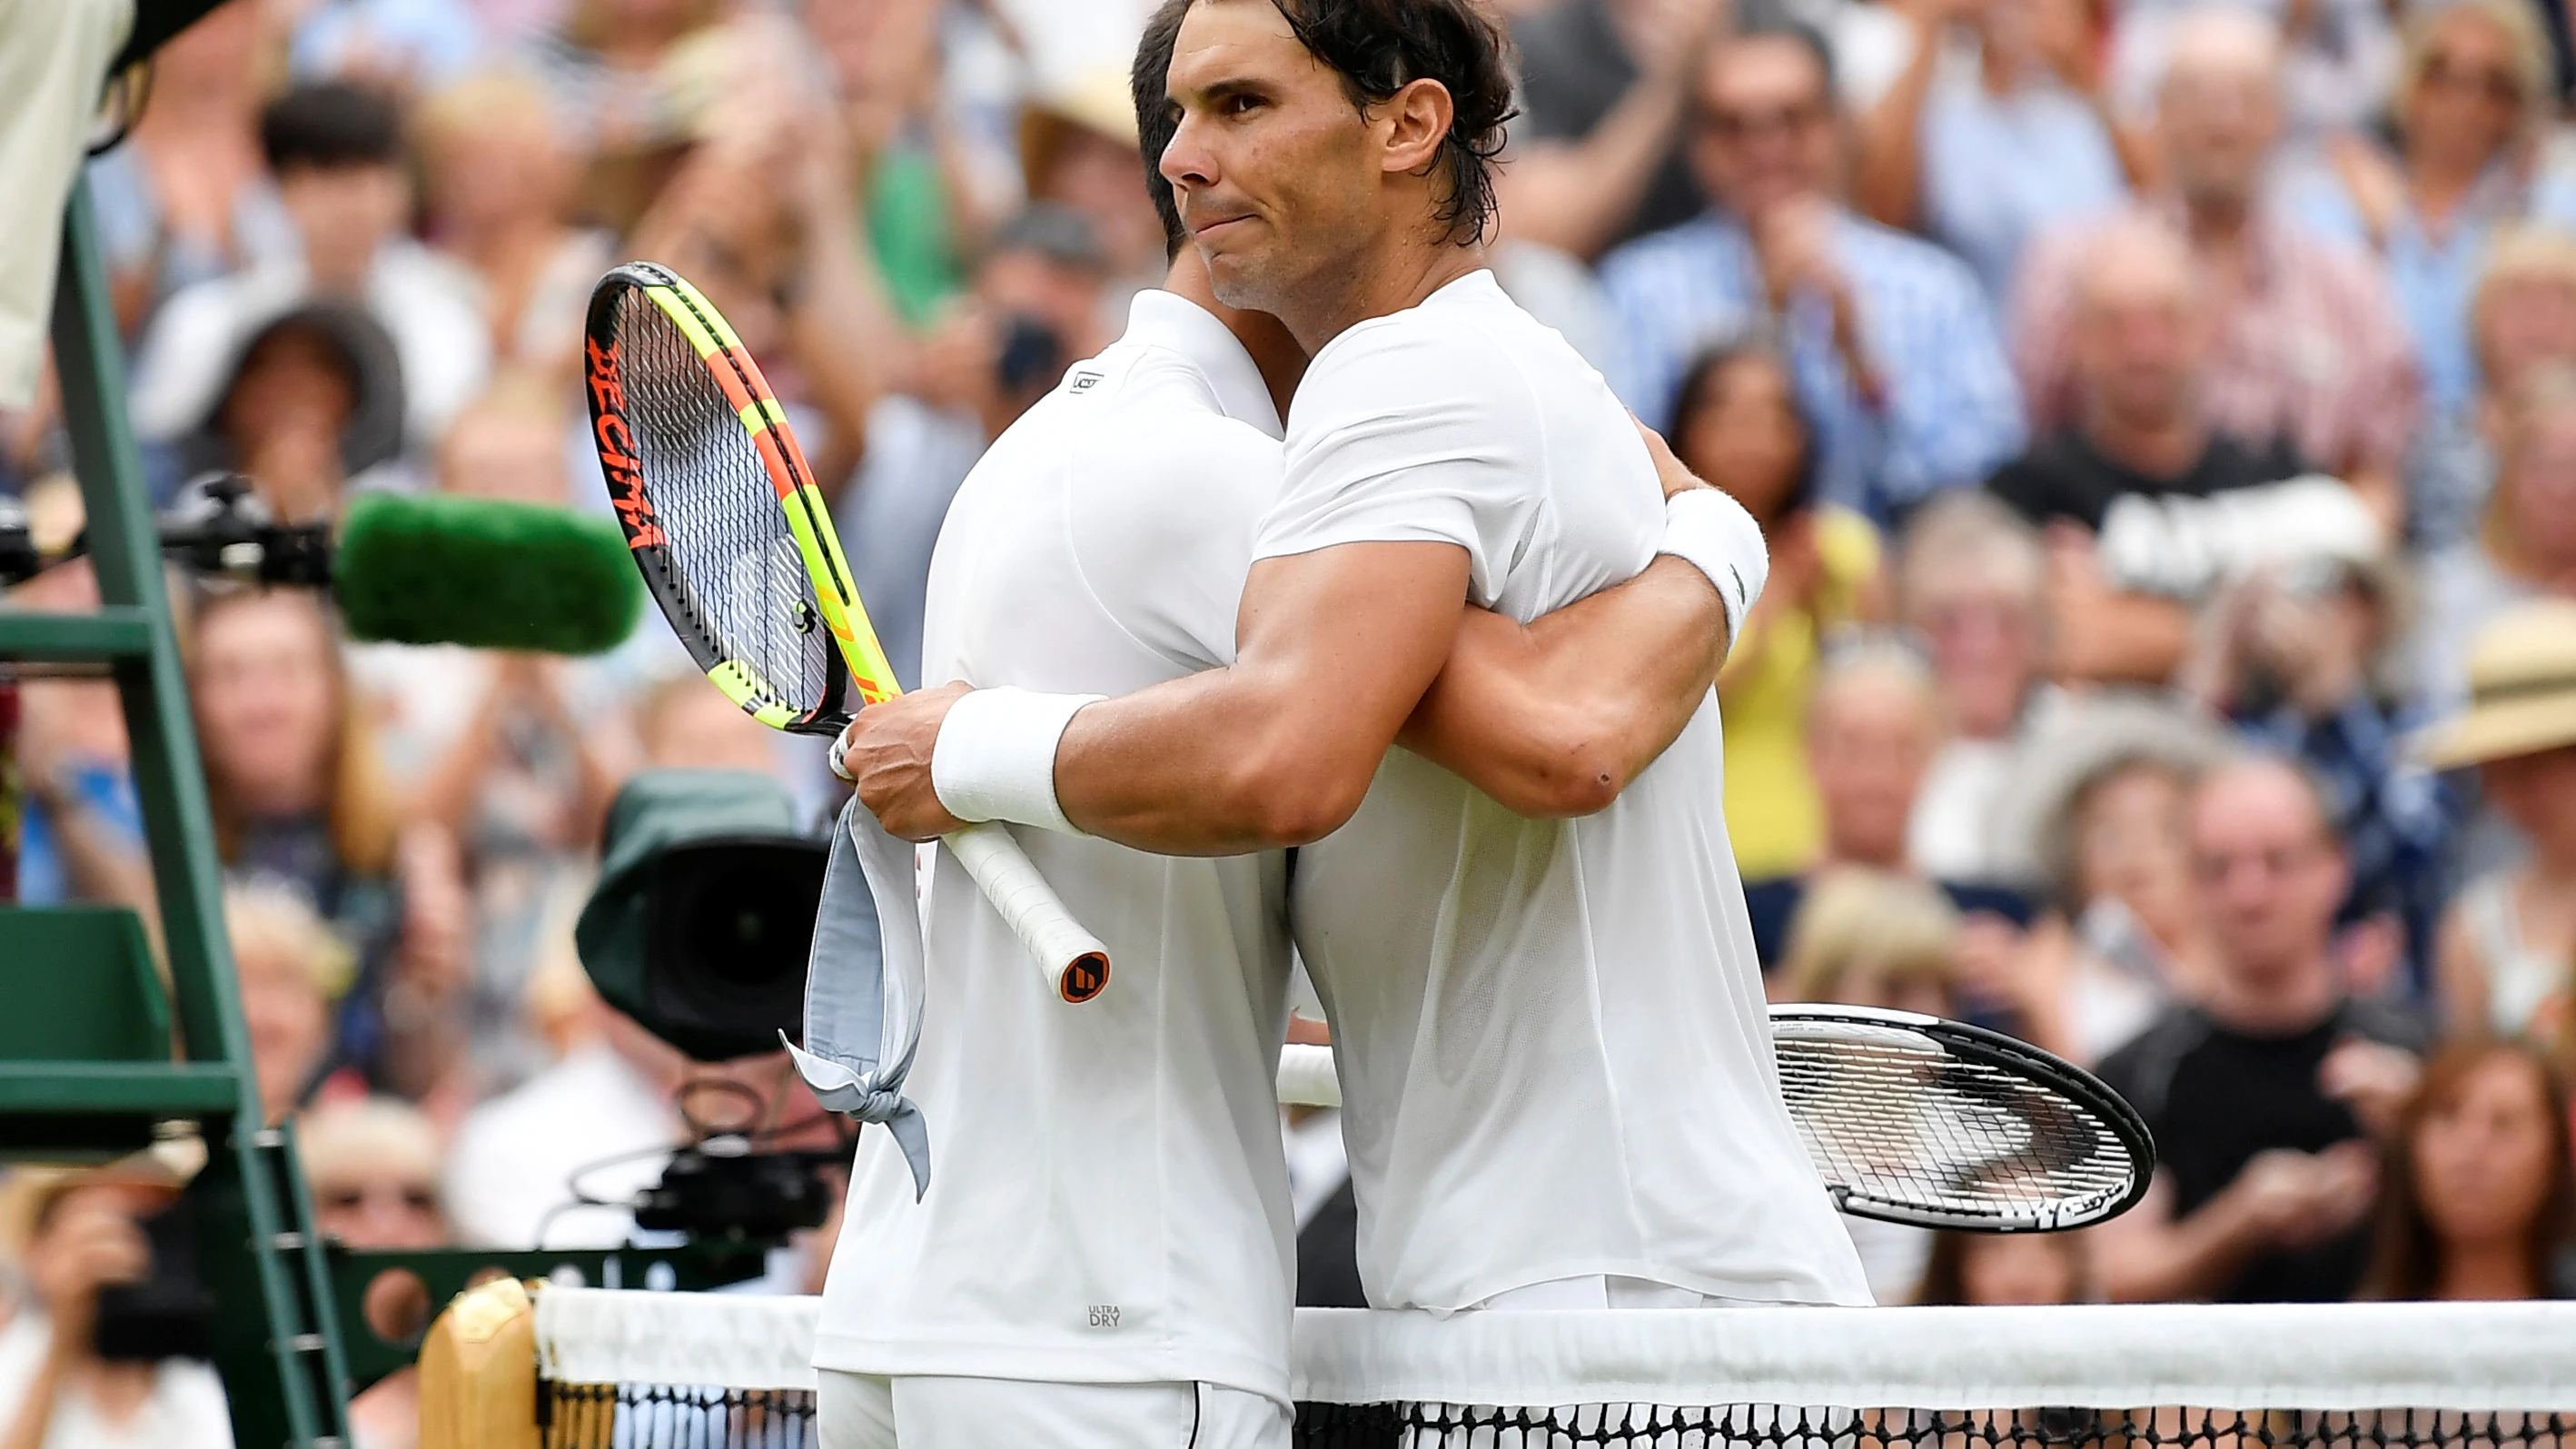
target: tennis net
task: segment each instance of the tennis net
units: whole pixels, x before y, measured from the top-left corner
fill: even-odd
[[[1839,1309],[1423,1314],[1302,1309],[1296,1323],[1293,1379],[1300,1449],[2006,1449],[2176,1449],[2576,1449],[2576,1303]],[[536,1443],[551,1449],[797,1449],[814,1444],[814,1371],[807,1365],[816,1301],[543,1288],[533,1309]]]

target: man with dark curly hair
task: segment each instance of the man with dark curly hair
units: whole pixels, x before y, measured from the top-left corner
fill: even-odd
[[[1418,709],[1439,697],[1466,603],[1524,623],[1631,579],[1668,551],[1706,573],[1735,626],[1768,568],[1752,521],[1711,489],[1664,496],[1647,442],[1596,372],[1501,293],[1482,253],[1512,76],[1507,41],[1474,0],[1192,0],[1175,33],[1159,168],[1218,304],[1272,316],[1310,359],[1285,419],[1284,482],[1253,531],[1230,663],[1117,696],[948,685],[869,709],[843,738],[839,759],[888,828],[923,839],[971,819],[1012,821],[1033,845],[1088,835],[1159,855],[1229,857],[1296,846],[1289,919],[1335,1030],[1369,1298],[1378,1307],[1653,1306],[1739,1301],[1867,1302],[1857,1260],[1781,1104],[1742,897],[1720,815],[1718,711],[1706,692],[1669,747],[1639,769],[1591,773],[1555,819],[1529,819],[1401,742]],[[1171,538],[1170,569],[1241,539]]]

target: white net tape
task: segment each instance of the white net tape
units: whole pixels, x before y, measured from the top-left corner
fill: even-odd
[[[1294,1394],[1302,1402],[1355,1404],[1420,1400],[1481,1404],[1768,1404],[1852,1408],[2011,1409],[2037,1405],[2107,1408],[2181,1404],[2236,1410],[2422,1410],[2576,1412],[2576,1303],[2223,1306],[2169,1305],[2020,1308],[1741,1309],[1698,1311],[1467,1313],[1443,1319],[1416,1313],[1300,1309],[1295,1326]],[[818,1300],[545,1288],[536,1302],[541,1377],[556,1383],[673,1385],[745,1390],[811,1390],[816,1379],[808,1361],[819,1311]]]

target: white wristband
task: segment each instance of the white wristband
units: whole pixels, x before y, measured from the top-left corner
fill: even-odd
[[[1727,644],[1731,652],[1746,616],[1766,586],[1770,559],[1758,522],[1734,499],[1716,488],[1696,487],[1675,494],[1667,502],[1667,531],[1658,552],[1676,556],[1698,568],[1717,590],[1726,609]]]
[[[1079,834],[1058,803],[1054,781],[1055,752],[1059,741],[1076,711],[1107,696],[1040,693],[1013,687],[978,689],[960,697],[944,719],[933,750],[933,788],[944,808],[969,823],[999,820]]]

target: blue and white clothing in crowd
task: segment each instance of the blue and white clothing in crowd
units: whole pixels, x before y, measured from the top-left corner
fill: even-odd
[[[1855,293],[1860,337],[1885,392],[1877,407],[1864,399],[1833,344],[1831,305],[1821,296],[1793,297],[1776,325],[1792,361],[1801,400],[1820,426],[1822,499],[1858,509],[1882,525],[1933,492],[1979,482],[2024,445],[2023,415],[2017,388],[1984,293],[1966,263],[1933,245],[1844,213],[1833,235],[1838,260]],[[1773,323],[1759,263],[1744,227],[1730,215],[1714,212],[1611,252],[1600,269],[1618,329],[1610,380],[1621,398],[1650,425],[1671,425],[1681,379],[1696,352],[1714,343]]]

